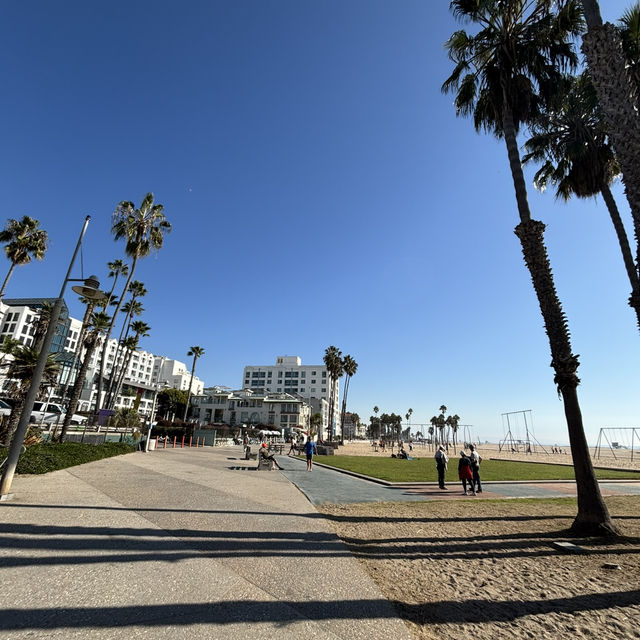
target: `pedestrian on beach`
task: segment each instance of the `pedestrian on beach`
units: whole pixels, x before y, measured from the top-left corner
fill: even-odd
[[[480,463],[482,460],[475,448],[476,447],[472,444],[469,445],[470,453],[469,457],[472,474],[472,487],[475,487],[475,491],[478,493],[482,493],[482,487],[479,472]]]
[[[305,444],[305,450],[307,465],[307,471],[312,471],[313,461],[314,452],[317,456],[317,448],[315,442],[309,438]]]
[[[438,476],[438,482],[440,490],[447,490],[445,483],[445,473],[447,469],[448,458],[446,454],[445,448],[443,446],[439,446],[438,450],[436,452],[435,456],[436,465]]]
[[[466,455],[464,451],[460,451],[460,459],[458,465],[458,471],[459,479],[461,480],[463,489],[463,495],[467,495],[467,481],[472,494],[472,495],[476,495],[473,484],[473,475],[471,470],[470,459]]]

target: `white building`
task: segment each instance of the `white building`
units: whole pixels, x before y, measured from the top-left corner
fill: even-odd
[[[243,388],[254,390],[264,390],[268,392],[296,394],[303,398],[323,415],[322,429],[320,436],[324,438],[330,433],[330,420],[328,412],[328,407],[331,385],[327,370],[325,365],[303,365],[300,356],[278,356],[274,366],[245,366],[243,376]],[[336,389],[333,415],[334,435],[339,435],[339,415],[340,411],[339,396],[339,380],[335,382]],[[322,401],[327,403],[324,411]]]
[[[122,391],[115,402],[115,408],[138,406],[138,411],[143,415],[150,415],[154,394],[159,384],[186,391],[189,387],[191,375],[184,363],[162,356],[158,356],[144,350],[137,350],[132,355],[125,374]],[[39,310],[45,302],[54,303],[54,298],[17,298],[0,300],[0,342],[9,337],[27,346],[32,346]],[[70,373],[80,336],[82,321],[69,316],[67,305],[63,303],[57,332],[53,340],[51,351],[58,354],[57,359],[61,366],[58,382],[59,386],[52,394],[52,399],[57,401],[64,385],[74,385],[76,372]],[[100,345],[92,354],[77,411],[88,412],[94,409],[97,393],[97,377],[102,349]],[[113,370],[118,341],[112,337],[108,343],[105,374],[108,378]],[[191,394],[201,394],[205,384],[194,375]],[[124,354],[120,349],[116,370],[123,364]],[[8,380],[1,379],[0,383],[4,389]],[[0,370],[0,378],[4,378],[4,371]]]
[[[204,389],[204,393],[193,398],[192,403],[192,417],[202,425],[215,424],[224,424],[232,426],[272,426],[278,429],[290,431],[295,428],[300,428],[306,431],[311,415],[311,408],[302,398],[286,393],[272,393],[261,390],[242,389],[233,391],[217,387]]]

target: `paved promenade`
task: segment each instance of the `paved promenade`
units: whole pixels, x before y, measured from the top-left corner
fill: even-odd
[[[240,460],[241,448],[174,449],[131,454],[40,476],[17,476],[13,486],[15,500],[0,504],[0,579],[2,587],[0,638],[20,639],[69,638],[112,639],[129,638],[250,640],[264,638],[410,640],[410,632],[313,506],[320,503],[440,499],[466,499],[452,482],[450,492],[440,492],[435,485],[385,486],[317,466],[309,474],[303,461],[279,456],[284,472],[255,472],[255,461]],[[572,483],[487,483],[483,497],[554,496],[576,494]],[[604,494],[640,493],[640,483],[601,483]]]
[[[40,476],[18,476],[13,483],[14,500],[0,504],[0,577],[1,585],[0,638],[23,639],[138,639],[319,639],[408,640],[412,637],[392,607],[301,492],[280,472],[259,472],[234,469],[240,449],[205,448],[130,454]]]

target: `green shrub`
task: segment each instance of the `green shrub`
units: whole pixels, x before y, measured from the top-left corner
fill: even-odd
[[[25,453],[20,456],[16,470],[17,474],[40,474],[73,466],[135,451],[135,447],[125,443],[108,443],[97,445],[82,443],[67,442],[62,444],[41,443],[28,447]],[[5,449],[0,454],[0,460],[6,457],[7,453]]]

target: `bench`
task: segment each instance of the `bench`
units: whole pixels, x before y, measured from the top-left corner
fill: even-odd
[[[260,455],[255,454],[253,455],[257,455],[257,464],[256,471],[265,471],[274,470],[276,467],[274,460],[269,460]]]

